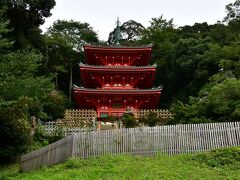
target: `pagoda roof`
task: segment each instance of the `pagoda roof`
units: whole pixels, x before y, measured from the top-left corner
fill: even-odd
[[[85,59],[87,64],[96,65],[103,65],[103,62],[107,62],[111,64],[112,60],[110,59],[115,56],[116,56],[124,58],[129,57],[129,58],[133,56],[134,60],[131,60],[133,64],[130,65],[148,65],[150,61],[152,49],[152,46],[133,47],[113,46],[99,46],[85,45],[84,47]]]
[[[74,84],[73,90],[79,92],[83,93],[100,94],[110,95],[115,94],[125,94],[129,95],[136,94],[151,94],[155,93],[160,94],[162,89],[162,86],[157,87],[149,89],[123,89],[125,90],[117,89],[113,89],[109,90],[105,89],[93,89],[89,88],[79,87],[75,85]]]
[[[147,70],[145,71],[154,70],[154,72],[157,66],[156,64],[152,65],[144,66],[122,66],[118,65],[114,66],[108,66],[94,65],[90,65],[82,63],[79,63],[80,68],[89,69],[87,70],[91,70],[95,71],[93,70],[99,71],[99,70],[116,71],[142,71]]]
[[[127,51],[125,50],[130,51],[136,50],[139,51],[148,50],[152,50],[153,45],[151,43],[150,45],[138,46],[113,46],[115,45],[111,46],[102,46],[88,45],[84,45],[84,49],[87,50],[87,49],[96,50],[101,50],[116,51],[123,51],[121,50]]]
[[[88,65],[80,63],[79,65],[80,69],[82,84],[84,87],[89,88],[101,87],[107,84],[111,84],[118,83],[120,84],[125,83],[130,85],[134,87],[135,88],[149,88],[153,87],[155,78],[156,69],[156,65],[148,66],[104,66]]]

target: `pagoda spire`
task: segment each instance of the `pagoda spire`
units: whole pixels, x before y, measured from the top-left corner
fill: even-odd
[[[121,37],[120,30],[120,24],[119,17],[117,17],[117,22],[116,23],[117,27],[116,25],[115,38],[115,44],[116,46],[120,46],[120,41]]]

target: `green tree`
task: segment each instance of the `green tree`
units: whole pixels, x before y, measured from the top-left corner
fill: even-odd
[[[202,22],[204,23],[196,23],[192,26],[188,25],[181,27],[178,28],[179,33],[181,36],[181,38],[190,38],[188,37],[195,38],[206,38],[209,34],[210,29],[211,31],[211,26],[208,25],[207,22]]]
[[[39,98],[43,96],[46,92],[50,92],[53,87],[50,79],[43,76],[38,76],[38,67],[41,60],[42,56],[32,51],[28,52],[29,51],[17,51],[19,52],[10,53],[6,54],[0,62],[0,69],[1,73],[0,78],[1,83],[0,86],[1,97],[6,100],[13,100],[17,99],[22,96],[35,97]]]
[[[163,95],[161,99],[161,103],[160,106],[165,108],[168,107],[168,101],[169,97],[164,95],[169,92],[168,84],[172,81],[171,77],[172,71],[171,66],[172,68],[171,61],[172,51],[174,47],[174,44],[178,41],[179,37],[177,33],[176,29],[174,29],[173,19],[167,20],[162,17],[164,16],[161,16],[157,18],[153,18],[150,22],[150,26],[146,28],[140,41],[142,45],[143,44],[152,44],[153,46],[153,51],[151,60],[151,64],[157,63],[157,67],[156,80],[155,85],[158,86],[162,84],[163,84],[164,89],[163,90]]]
[[[231,39],[232,41],[237,40],[239,39],[240,35],[240,0],[235,0],[235,2],[233,3],[228,4],[225,9],[227,14],[223,21],[224,22],[228,25],[229,34],[228,35]]]
[[[226,10],[227,14],[225,18],[224,17],[224,22],[228,22],[238,19],[240,19],[240,0],[235,0],[235,2],[233,3],[229,3],[231,4],[226,5]]]
[[[0,159],[6,161],[13,160],[19,155],[27,151],[32,142],[32,138],[30,134],[30,127],[29,118],[33,115],[38,117],[47,116],[46,112],[52,115],[54,110],[43,112],[47,109],[46,103],[53,101],[52,99],[46,98],[53,89],[54,88],[50,78],[39,74],[39,68],[42,62],[42,55],[33,50],[23,50],[13,51],[11,48],[12,42],[8,38],[4,38],[9,31],[7,28],[8,22],[4,21],[0,13],[0,42],[2,42],[0,45],[0,115],[1,113],[0,121],[1,125],[0,132]],[[55,118],[60,114],[54,114]],[[59,107],[62,103],[58,103]]]
[[[144,124],[145,125],[150,126],[148,127],[153,127],[157,125],[164,124],[167,122],[167,119],[163,119],[157,116],[157,113],[150,111],[148,115],[139,119],[139,122]]]
[[[51,16],[50,10],[55,6],[55,0],[47,0],[49,1],[43,0],[2,0],[0,3],[0,9],[5,9],[5,18],[10,20],[9,27],[13,29],[8,35],[9,38],[14,40],[14,48],[18,49],[27,48],[32,48],[32,47],[43,50],[44,48],[44,44],[43,39],[41,35],[41,31],[38,27],[43,24],[45,20],[45,18]]]
[[[170,122],[175,124],[178,123],[192,123],[215,122],[238,121],[240,117],[240,80],[233,78],[226,78],[223,82],[215,84],[217,82],[212,82],[201,90],[197,98],[190,98],[189,104],[184,105],[183,103],[179,102],[172,106],[172,111],[174,114],[174,119]]]
[[[69,104],[64,95],[58,92],[53,92],[54,87],[51,78],[49,77],[39,75],[38,70],[42,60],[42,55],[38,54],[33,51],[18,51],[3,55],[4,58],[0,62],[0,69],[1,73],[0,78],[0,100],[7,101],[16,101],[22,97],[29,97],[35,102],[30,104],[29,113],[42,119],[53,120],[63,116],[64,111]]]
[[[124,113],[122,117],[122,121],[125,128],[133,128],[137,126],[138,124],[136,119],[132,113]]]
[[[48,54],[49,58],[47,64],[47,68],[50,73],[55,73],[56,82],[56,86],[68,93],[70,98],[71,96],[72,74],[72,70],[75,65],[83,58],[83,44],[97,44],[99,41],[96,33],[93,29],[88,23],[84,23],[73,21],[57,20],[59,21],[54,22],[53,26],[49,28],[46,34],[46,41],[48,48]],[[58,77],[62,77],[61,82],[57,81]],[[66,75],[69,77],[67,81]],[[75,77],[78,77],[77,72]]]
[[[22,98],[17,101],[13,101],[7,102],[0,101],[0,115],[1,113],[0,122],[1,126],[0,127],[0,161],[1,163],[6,162],[14,161],[21,154],[26,152],[29,148],[32,142],[32,138],[30,135],[30,125],[28,121],[27,113],[28,107],[28,99]]]
[[[140,40],[142,36],[145,29],[143,25],[133,20],[129,20],[129,21],[123,23],[120,27],[120,34],[121,38],[120,43],[123,45],[133,45],[138,44],[138,40]],[[110,32],[108,40],[108,44],[113,45],[115,41],[116,28],[111,32]]]

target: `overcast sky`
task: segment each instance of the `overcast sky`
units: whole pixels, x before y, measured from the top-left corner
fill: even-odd
[[[129,20],[134,20],[140,23],[145,27],[149,26],[149,21],[154,17],[159,17],[162,13],[164,18],[169,19],[174,18],[174,24],[178,26],[188,25],[192,25],[196,22],[200,23],[203,22],[207,22],[210,24],[216,23],[218,20],[222,20],[225,15],[225,6],[230,3],[236,0],[118,0],[120,1],[112,0],[56,0],[56,5],[52,12],[52,16],[46,19],[45,24],[41,28],[45,31],[54,21],[58,19],[63,20],[63,19],[68,20],[72,19],[76,21],[85,22],[89,23],[94,29],[98,33],[100,40],[107,40],[110,31],[114,29],[116,20],[119,15],[120,22],[125,22]]]

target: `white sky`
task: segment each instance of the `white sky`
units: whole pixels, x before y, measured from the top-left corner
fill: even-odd
[[[140,23],[145,27],[149,26],[149,21],[154,17],[159,17],[162,13],[164,18],[170,20],[172,17],[174,20],[174,24],[178,26],[188,25],[192,25],[196,22],[200,23],[203,22],[207,22],[210,24],[216,23],[219,19],[221,21],[226,14],[225,11],[225,7],[227,4],[235,2],[235,0],[120,0],[94,0],[56,0],[56,5],[52,11],[52,16],[46,19],[45,24],[41,28],[45,31],[54,21],[58,19],[63,20],[63,19],[68,20],[72,19],[76,21],[85,22],[89,23],[98,34],[99,38],[102,40],[107,40],[109,34],[114,28],[118,15],[121,23],[125,22],[129,20],[134,20]]]

